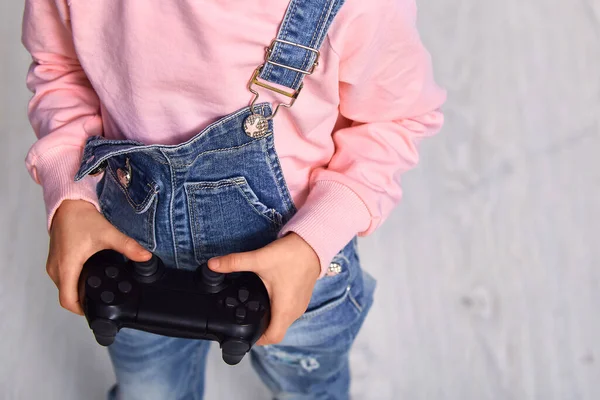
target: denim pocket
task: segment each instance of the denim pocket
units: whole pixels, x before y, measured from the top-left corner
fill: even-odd
[[[308,307],[305,313],[301,316],[291,325],[281,346],[310,347],[327,345],[342,351],[352,343],[358,330],[370,308],[372,302],[375,285],[373,279],[362,271],[358,257],[356,253],[355,242],[351,242],[332,259],[332,263],[338,264],[341,270],[337,275],[325,276],[317,281]]]
[[[215,181],[188,182],[184,184],[187,197],[191,229],[193,238],[196,261],[202,263],[212,257],[237,252],[251,251],[265,246],[275,239],[283,220],[282,216],[277,210],[268,207],[261,201],[242,175]]]
[[[124,168],[129,157],[123,154],[106,160],[107,164],[103,177],[98,183],[96,188],[100,207],[105,218],[120,231],[134,239],[149,251],[154,251],[156,247],[155,228],[155,220],[158,185],[147,176],[142,169],[138,168],[134,162],[127,162],[131,169],[131,179],[127,185],[120,181],[118,170]]]
[[[305,313],[289,327],[282,342],[275,345],[268,346],[267,350],[280,350],[294,348],[312,349],[312,351],[337,352],[341,354],[349,349],[370,308],[372,301],[370,296],[361,296],[365,289],[357,283],[346,287],[342,295],[332,299]]]

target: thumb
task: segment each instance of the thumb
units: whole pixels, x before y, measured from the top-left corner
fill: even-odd
[[[109,236],[109,241],[108,246],[112,249],[124,255],[129,259],[135,261],[148,261],[153,255],[135,240],[119,231],[118,229],[114,228],[113,234]]]
[[[240,252],[212,258],[208,260],[208,268],[216,272],[225,273],[248,271],[257,272],[260,267],[257,261],[257,251],[250,251],[248,252]]]

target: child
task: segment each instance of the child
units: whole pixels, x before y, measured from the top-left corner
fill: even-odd
[[[82,315],[76,285],[84,261],[100,249],[111,248],[136,261],[147,260],[153,251],[170,267],[194,269],[204,261],[216,272],[255,271],[267,285],[272,305],[271,323],[250,354],[252,365],[277,398],[300,399],[349,399],[348,351],[372,303],[374,280],[361,270],[355,239],[374,233],[401,199],[400,176],[418,163],[417,143],[440,130],[445,92],[434,83],[429,56],[415,28],[415,0],[346,0],[238,1],[26,0],[22,41],[33,58],[26,82],[33,95],[27,112],[38,139],[26,156],[26,165],[33,179],[42,185],[51,241],[46,271],[58,287],[60,306]],[[201,398],[204,390],[204,365],[209,342],[161,336],[122,328],[109,351],[118,380],[108,398],[131,399]]]

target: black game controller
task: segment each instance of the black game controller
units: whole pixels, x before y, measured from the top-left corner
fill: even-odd
[[[102,250],[90,257],[84,265],[79,283],[80,296],[87,321],[98,343],[104,346],[112,344],[119,330],[124,327],[175,337],[219,341],[224,361],[230,365],[238,364],[266,329],[270,320],[270,304],[267,290],[259,277],[251,272],[228,274],[215,273],[204,263],[195,271],[167,268],[155,254],[148,262],[135,262],[112,250]]]

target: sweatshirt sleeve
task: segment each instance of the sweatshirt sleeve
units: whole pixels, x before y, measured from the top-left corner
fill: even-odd
[[[99,177],[87,177],[78,182],[74,182],[74,177],[78,169],[83,147],[88,136],[102,134],[102,121],[99,114],[100,102],[97,96],[78,61],[72,40],[68,8],[65,0],[26,0],[22,26],[22,43],[33,59],[26,75],[26,86],[33,94],[28,104],[28,118],[38,139],[30,148],[25,159],[26,168],[35,182],[41,185],[47,214],[47,228],[50,232],[53,215],[64,199],[80,199],[88,201],[99,208],[95,187]]]
[[[421,41],[416,28],[416,8],[414,0],[375,0],[366,7],[362,1],[347,0],[338,17],[345,11],[344,23],[329,32],[330,46],[339,57],[340,114],[351,121],[351,125],[333,132],[335,151],[328,165],[312,172],[307,200],[279,232],[279,238],[291,231],[295,232],[311,245],[319,257],[322,277],[326,272],[332,259],[355,235],[366,236],[372,233],[383,223],[400,200],[402,193],[400,182],[401,175],[415,167],[418,161],[418,145],[421,140],[438,132],[444,123],[440,108],[446,98],[446,92],[435,84],[432,71],[431,58]]]

